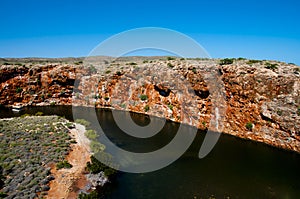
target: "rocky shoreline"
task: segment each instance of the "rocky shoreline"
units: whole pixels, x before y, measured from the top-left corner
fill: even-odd
[[[110,108],[129,111],[162,117],[177,122],[186,123],[203,130],[209,128],[214,100],[213,95],[205,80],[206,75],[213,70],[217,72],[218,80],[224,85],[225,103],[225,114],[223,120],[223,133],[264,143],[300,153],[300,70],[298,66],[281,62],[239,59],[207,60],[195,59],[191,62],[177,58],[161,57],[129,57],[116,60],[108,57],[102,57],[99,62],[85,67],[84,60],[46,60],[47,62],[36,62],[29,60],[20,64],[15,63],[25,60],[5,60],[0,69],[0,105],[5,106],[11,106],[19,103],[25,106],[58,105],[72,105],[89,106],[99,108]],[[149,72],[156,69],[163,74],[171,70],[181,75],[187,79],[195,95],[191,96],[182,94],[180,89],[173,87],[160,80],[153,80],[153,75]],[[139,83],[137,70],[143,68],[146,81]],[[189,107],[189,103],[196,105],[185,112],[183,104]],[[99,65],[104,66],[105,70],[99,70]],[[186,119],[188,114],[190,120]]]

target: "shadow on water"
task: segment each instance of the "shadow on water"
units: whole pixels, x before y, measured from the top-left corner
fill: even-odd
[[[244,140],[227,135],[222,135],[213,150],[207,157],[200,159],[197,156],[204,137],[206,133],[199,131],[193,143],[184,154],[184,155],[172,164],[160,170],[148,173],[138,174],[123,173],[116,178],[106,198],[208,198],[212,196],[218,198],[299,198],[300,194],[300,155],[271,147],[264,144]],[[134,138],[124,133],[115,125],[113,117],[110,110],[97,109],[97,116],[103,130],[110,139],[120,147],[132,151],[145,152],[159,149],[172,140],[179,125],[168,121],[160,133],[148,139],[140,139]],[[64,116],[68,119],[72,120],[72,106],[55,106],[53,107],[27,107],[19,113],[14,113],[10,110],[3,108],[0,112],[0,118],[18,116],[25,113],[34,114],[39,111],[43,112],[47,115],[54,114]],[[79,107],[74,111],[80,111],[83,119],[88,119],[94,112],[92,108]],[[135,122],[141,125],[146,125],[149,121],[146,116],[138,114],[131,115]],[[92,125],[93,128],[97,129],[98,125]]]

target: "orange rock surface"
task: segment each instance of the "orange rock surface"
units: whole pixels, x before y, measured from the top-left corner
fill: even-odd
[[[212,70],[217,74],[215,81],[224,86],[225,101],[223,103],[226,110],[223,120],[224,126],[222,132],[243,138],[253,140],[289,150],[300,152],[300,71],[298,66],[275,61],[262,61],[251,63],[246,60],[236,60],[230,65],[220,65],[218,60],[212,60],[208,62],[204,60],[195,60],[191,63],[183,60],[170,60],[155,59],[145,64],[142,60],[136,60],[137,65],[131,65],[124,60],[112,62],[104,60],[97,73],[88,66],[85,68],[84,64],[64,63],[52,63],[34,64],[21,66],[17,65],[2,65],[0,69],[0,101],[2,105],[10,106],[19,103],[26,105],[48,105],[52,104],[94,106],[99,108],[106,107],[154,115],[160,117],[164,117],[173,121],[185,123],[196,126],[200,129],[207,129],[214,113],[213,106],[219,100],[212,97],[211,89],[205,80]],[[182,76],[193,92],[185,91],[183,87],[175,86]],[[173,72],[178,74],[178,78],[164,79]],[[251,123],[253,128],[246,128],[247,123]],[[272,68],[268,67],[271,63],[277,67]],[[172,64],[173,68],[168,67],[168,63]],[[143,95],[147,96],[144,100]]]

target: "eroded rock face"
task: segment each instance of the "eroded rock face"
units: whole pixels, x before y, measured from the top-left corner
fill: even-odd
[[[26,74],[28,72],[28,68],[27,68],[24,66],[11,67],[7,67],[3,66],[2,68],[1,66],[0,81],[2,83],[12,78],[17,76]]]
[[[1,75],[3,70],[5,74],[3,80],[0,86],[0,103],[3,105],[12,105],[18,102],[27,105],[35,105],[44,104],[46,105],[55,102],[61,104],[72,104],[71,99],[75,77],[75,70],[74,66],[64,65],[46,64],[48,65],[37,65],[28,67],[22,66],[7,66],[1,66]]]
[[[46,105],[53,104],[72,105],[70,104],[101,107],[108,107],[117,109],[149,114],[196,126],[200,129],[208,129],[213,112],[213,104],[217,102],[210,86],[206,83],[212,70],[216,72],[216,79],[211,81],[219,81],[223,83],[226,108],[226,114],[224,118],[224,133],[269,144],[277,147],[300,152],[300,72],[299,67],[289,64],[263,61],[252,63],[247,60],[235,60],[233,64],[225,65],[219,65],[219,60],[213,60],[208,62],[204,60],[196,60],[189,62],[178,60],[168,60],[155,59],[144,64],[142,60],[135,60],[137,64],[127,64],[133,62],[125,59],[120,61],[111,62],[107,61],[100,63],[105,70],[97,73],[94,67],[85,67],[81,64],[71,64],[54,63],[26,65],[2,65],[0,69],[0,104],[5,105],[12,105],[16,103],[21,103],[25,105]],[[189,86],[188,90],[179,83],[183,78]],[[166,78],[173,74],[173,78]]]
[[[299,138],[300,120],[300,114],[298,113],[299,105],[299,89],[300,75],[294,72],[299,70],[297,66],[279,63],[276,69],[272,70],[267,68],[264,62],[252,65],[244,63],[220,66],[223,72],[223,80],[225,84],[228,101],[227,120],[227,125],[224,132],[241,137],[264,142],[279,147],[300,152]],[[254,123],[254,128],[250,130],[244,127],[247,122]]]

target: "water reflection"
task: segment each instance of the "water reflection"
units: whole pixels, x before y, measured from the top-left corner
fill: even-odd
[[[299,198],[300,194],[300,172],[299,168],[300,164],[300,155],[278,149],[259,143],[244,140],[226,135],[222,135],[217,144],[211,153],[203,159],[199,159],[197,156],[205,134],[205,132],[198,132],[196,138],[193,143],[183,156],[172,164],[165,168],[154,172],[143,174],[134,174],[124,173],[117,178],[111,192],[106,198],[207,198],[213,195],[217,198]],[[156,150],[166,145],[174,138],[174,134],[177,130],[179,124],[169,122],[164,126],[161,132],[150,138],[146,139],[137,139],[122,132],[115,124],[110,110],[100,110],[97,111],[97,117],[104,131],[111,141],[128,150],[139,152],[150,151]],[[39,111],[41,111],[48,115],[55,114],[62,116],[72,120],[72,107],[66,106],[56,106],[54,107],[38,107],[26,108],[19,113],[14,113],[9,110],[3,108],[0,112],[0,117],[11,117],[21,115],[25,113],[33,114]],[[87,119],[91,112],[91,108],[86,108],[78,107],[77,111],[80,111]],[[143,115],[135,115],[134,118],[140,124],[146,124],[147,120]]]

